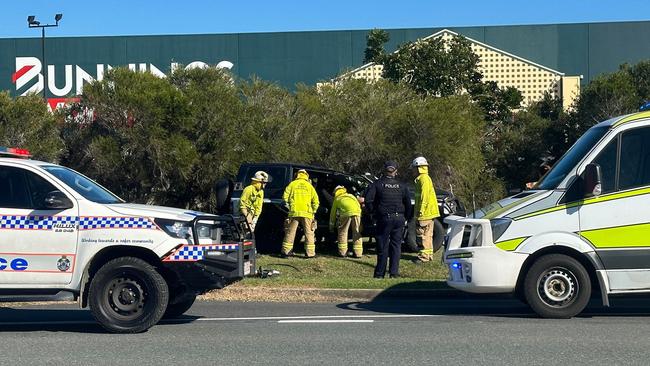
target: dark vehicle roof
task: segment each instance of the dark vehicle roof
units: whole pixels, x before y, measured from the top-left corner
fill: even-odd
[[[253,166],[259,167],[260,166],[264,166],[273,167],[278,166],[289,167],[308,170],[314,170],[331,173],[335,173],[349,175],[354,175],[344,172],[338,171],[320,166],[296,163],[276,162],[263,162],[259,163],[241,163],[240,169],[244,167]]]

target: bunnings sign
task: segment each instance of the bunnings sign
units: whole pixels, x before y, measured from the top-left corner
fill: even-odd
[[[11,81],[15,86],[15,95],[23,96],[32,93],[41,93],[46,87],[46,94],[50,108],[55,109],[68,102],[76,100],[72,95],[79,95],[83,92],[83,84],[96,80],[102,80],[105,72],[113,68],[111,64],[103,63],[95,64],[91,71],[79,65],[68,64],[59,66],[47,64],[47,73],[44,73],[44,66],[38,57],[15,57],[15,71],[11,77]],[[151,63],[129,63],[126,67],[133,71],[148,72],[160,77],[166,77],[165,73],[157,66]],[[187,69],[209,67],[208,63],[201,61],[193,61],[183,67]],[[234,64],[226,59],[215,64],[217,68],[233,69]],[[176,62],[172,62],[167,69],[172,71],[181,66]],[[57,80],[63,80],[63,83],[57,83]]]

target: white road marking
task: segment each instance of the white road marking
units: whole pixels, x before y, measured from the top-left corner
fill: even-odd
[[[365,319],[372,318],[376,319],[389,318],[414,318],[439,317],[444,315],[392,314],[378,314],[376,315],[339,315],[305,316],[281,316],[259,317],[221,317],[185,318],[165,319],[160,322],[161,324],[185,322],[190,323],[196,321],[218,322],[233,321],[286,321],[290,320],[295,321],[305,321],[328,320],[333,323],[336,319],[347,320],[346,322],[373,322],[369,320],[364,321],[359,319]],[[28,321],[0,322],[0,327],[5,326],[32,326],[41,325],[50,326],[65,325],[99,325],[95,321],[89,320],[71,320],[67,321]],[[359,321],[354,321],[356,319]]]
[[[434,317],[439,317],[444,315],[412,314],[378,314],[376,315],[332,315],[300,316],[281,316],[259,317],[219,318],[197,318],[196,321],[235,321],[258,320],[299,320],[322,319],[352,319],[375,318],[411,318]],[[173,319],[175,320],[182,321],[187,319]]]
[[[294,320],[280,320],[276,322],[281,323],[335,323],[373,323],[375,320],[367,319],[323,319],[303,320],[296,319]]]

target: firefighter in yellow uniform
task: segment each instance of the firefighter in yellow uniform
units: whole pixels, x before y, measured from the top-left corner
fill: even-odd
[[[267,173],[263,171],[257,171],[251,179],[251,184],[244,189],[241,195],[239,208],[241,215],[245,217],[250,227],[253,233],[259,217],[262,211],[264,196],[264,188],[269,179],[269,177]]]
[[[298,171],[296,179],[289,184],[284,191],[283,198],[289,209],[288,217],[285,223],[285,236],[282,245],[281,254],[284,258],[293,254],[293,244],[298,226],[301,225],[304,231],[306,240],[305,245],[306,257],[311,258],[315,256],[315,235],[316,223],[313,217],[319,206],[319,201],[318,196],[314,188],[310,182],[308,173],[303,169]]]
[[[415,263],[422,263],[431,261],[434,253],[433,247],[434,219],[440,216],[436,195],[431,179],[428,173],[428,161],[423,157],[417,157],[411,164],[415,178],[414,182],[415,186],[415,199],[416,233],[417,241],[420,248],[417,259],[414,260]]]
[[[358,199],[354,195],[347,193],[345,186],[337,186],[334,191],[334,199],[330,213],[329,230],[333,231],[338,218],[338,249],[340,257],[345,257],[348,249],[348,231],[351,234],[353,242],[353,250],[355,258],[360,258],[363,254],[362,238],[360,233],[361,215],[361,207]]]

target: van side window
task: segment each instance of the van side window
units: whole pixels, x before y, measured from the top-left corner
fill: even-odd
[[[32,209],[31,201],[28,193],[24,169],[6,166],[0,166],[0,208],[7,208],[28,209]]]
[[[627,131],[622,134],[621,145],[619,183],[619,189],[627,189],[641,186],[650,185],[650,128],[646,127],[644,128],[639,128]]]
[[[600,165],[602,176],[602,193],[607,193],[615,191],[616,179],[616,166],[617,160],[618,138],[614,138],[598,155],[598,157],[592,162]]]

